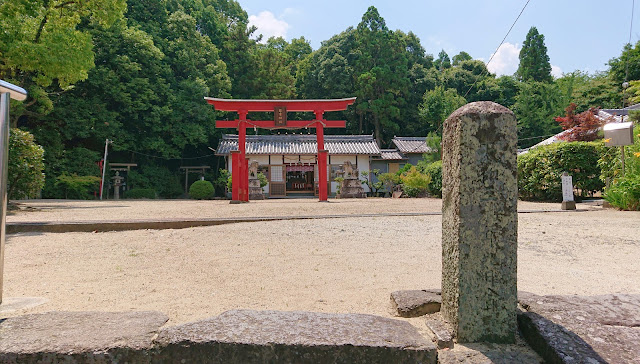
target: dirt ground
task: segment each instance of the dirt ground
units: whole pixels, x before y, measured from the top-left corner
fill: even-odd
[[[16,234],[7,236],[4,273],[4,297],[44,297],[48,302],[34,308],[2,314],[6,316],[55,310],[93,310],[104,311],[159,310],[170,316],[169,325],[201,319],[235,308],[367,313],[390,317],[389,295],[394,290],[439,288],[441,277],[441,216],[410,216],[357,217],[356,214],[427,212],[440,212],[441,201],[436,199],[396,199],[336,200],[324,204],[312,199],[294,200],[262,200],[241,205],[231,205],[226,201],[65,201],[37,200],[20,203],[23,210],[9,215],[7,221],[60,221],[300,215],[355,215],[345,218],[244,223],[174,230],[142,230],[104,233]],[[519,214],[518,289],[540,294],[571,294],[640,293],[640,212],[623,212],[579,204],[577,212],[542,212],[558,210],[559,204],[520,203],[519,210],[529,212]]]

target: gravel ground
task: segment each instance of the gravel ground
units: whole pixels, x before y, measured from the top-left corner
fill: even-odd
[[[441,278],[441,218],[437,215],[412,217],[365,217],[244,223],[176,230],[144,230],[100,233],[16,234],[7,237],[4,273],[4,297],[45,297],[49,302],[35,308],[3,314],[7,316],[55,310],[93,310],[104,311],[159,310],[170,316],[169,326],[204,318],[235,308],[369,313],[389,317],[389,294],[394,290],[439,288]],[[571,294],[640,293],[640,212],[623,212],[579,205],[580,212],[520,213],[519,221],[518,289],[540,294]],[[270,200],[232,206],[226,201],[31,201],[22,203],[23,210],[10,215],[7,221],[61,221],[160,218],[202,218],[211,217],[348,214],[398,212],[439,212],[440,199],[399,199],[334,200],[325,204],[310,200]],[[558,209],[559,204],[520,203],[520,210],[550,211]]]

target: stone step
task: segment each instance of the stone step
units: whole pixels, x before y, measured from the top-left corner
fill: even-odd
[[[42,363],[47,362],[84,363],[325,363],[437,363],[437,351],[434,345],[426,339],[408,322],[363,314],[339,314],[304,312],[233,310],[211,318],[164,329],[159,328],[168,320],[164,314],[157,312],[53,312],[20,316],[0,320],[0,363]]]

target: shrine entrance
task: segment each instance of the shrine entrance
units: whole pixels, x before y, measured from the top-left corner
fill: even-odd
[[[205,97],[206,101],[220,111],[230,111],[238,113],[238,119],[227,121],[216,120],[216,128],[236,128],[238,132],[238,150],[231,152],[232,196],[232,203],[249,202],[249,185],[248,162],[246,155],[246,128],[285,129],[315,128],[317,140],[316,163],[285,163],[281,169],[270,168],[271,182],[271,196],[285,195],[289,193],[313,193],[318,195],[319,201],[327,201],[328,172],[327,167],[327,157],[328,153],[324,145],[324,128],[346,128],[346,121],[324,120],[324,112],[331,111],[342,111],[355,102],[355,98],[316,100],[243,100],[212,98]],[[287,112],[313,112],[316,120],[287,120]],[[248,112],[274,112],[274,120],[268,120],[256,121],[248,119]],[[317,170],[317,184],[315,174]],[[275,176],[281,176],[282,180]]]

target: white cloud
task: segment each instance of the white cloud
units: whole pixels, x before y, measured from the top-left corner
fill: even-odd
[[[521,47],[516,44],[512,44],[508,42],[504,42],[498,49],[491,61],[488,66],[488,70],[498,76],[507,75],[511,75],[515,73],[519,64],[519,55]]]
[[[554,65],[551,65],[551,73],[554,78],[558,78],[562,77],[563,73],[562,69],[558,66]]]
[[[257,15],[249,15],[249,26],[257,26],[256,36],[262,33],[263,37],[262,42],[265,43],[271,37],[280,37],[286,38],[287,32],[290,26],[286,21],[276,18],[273,13],[264,10]]]

